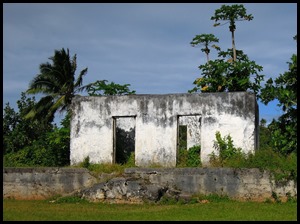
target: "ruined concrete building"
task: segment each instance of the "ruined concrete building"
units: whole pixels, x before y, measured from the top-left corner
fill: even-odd
[[[134,152],[135,164],[140,167],[145,167],[156,164],[165,167],[175,167],[178,159],[178,147],[184,147],[188,150],[192,146],[201,146],[200,156],[203,166],[209,162],[209,156],[213,151],[217,154],[214,147],[215,135],[218,130],[222,136],[230,135],[236,147],[241,147],[244,152],[252,152],[258,148],[258,107],[255,95],[247,92],[224,92],[220,93],[169,94],[159,95],[146,95],[102,96],[78,96],[73,99],[72,108],[70,158],[72,165],[82,162],[85,158],[89,157],[91,163],[124,163],[131,153]]]

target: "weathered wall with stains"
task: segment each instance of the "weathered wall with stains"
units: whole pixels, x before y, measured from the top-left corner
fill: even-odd
[[[71,122],[71,151],[70,156],[71,164],[76,164],[84,160],[88,155],[91,163],[115,163],[115,157],[114,142],[117,119],[121,117],[129,117],[135,121],[135,162],[137,166],[144,167],[155,164],[167,167],[175,167],[176,163],[178,136],[178,128],[182,123],[186,123],[186,116],[190,118],[190,123],[194,123],[195,125],[186,124],[188,128],[188,147],[200,141],[201,149],[201,159],[203,164],[208,163],[208,155],[214,151],[215,132],[219,131],[222,136],[230,134],[234,142],[235,146],[240,147],[246,152],[255,150],[258,144],[258,108],[255,95],[247,92],[231,92],[229,93],[206,93],[184,94],[146,95],[104,96],[75,97],[72,104],[73,115]]]
[[[190,198],[194,195],[200,194],[207,195],[211,194],[226,195],[230,198],[240,200],[264,201],[268,199],[274,199],[273,194],[277,195],[280,200],[286,201],[288,196],[297,198],[297,181],[291,180],[279,181],[275,181],[272,173],[254,168],[250,169],[244,168],[138,168],[127,168],[122,175],[112,173],[110,174],[101,173],[97,176],[92,176],[90,172],[86,169],[80,168],[60,168],[3,168],[3,198],[12,198],[26,200],[32,200],[47,199],[57,195],[65,196],[70,195],[78,196],[94,202],[105,201],[111,203],[138,203],[146,200],[155,201],[159,201],[163,197],[171,197],[175,199],[186,199]]]
[[[65,195],[85,188],[90,187],[97,182],[97,179],[91,175],[87,169],[73,168],[64,168],[54,167],[52,168],[3,168],[3,198],[9,198],[29,200],[37,200],[44,199],[58,195]]]

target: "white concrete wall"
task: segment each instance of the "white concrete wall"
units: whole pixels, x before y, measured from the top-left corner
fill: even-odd
[[[255,132],[254,134],[255,126],[253,120],[227,114],[217,114],[215,115],[219,119],[213,123],[207,122],[205,121],[212,117],[204,117],[204,121],[202,127],[202,133],[205,133],[205,135],[202,135],[201,144],[201,157],[203,163],[208,163],[209,156],[212,152],[212,148],[214,150],[215,154],[219,155],[218,154],[214,147],[214,143],[216,140],[216,132],[219,131],[223,140],[224,136],[230,135],[233,141],[234,146],[238,148],[239,146],[245,152],[253,152],[255,148],[254,146],[255,138]]]
[[[99,110],[100,110],[100,107],[94,108],[92,103],[83,101],[79,106],[78,110],[80,111],[78,116],[73,116],[71,133],[71,139],[70,146],[71,150],[70,154],[71,164],[76,164],[83,161],[88,155],[91,163],[112,163],[111,148],[113,141],[113,134],[111,130],[113,120],[108,121],[111,123],[111,127],[107,127],[105,124],[105,120],[101,118]]]
[[[201,118],[201,126],[193,129],[191,125],[196,122],[192,118],[187,125],[192,134],[188,138],[188,148],[199,142],[201,143],[201,159],[203,163],[207,163],[209,154],[214,150],[213,146],[216,131],[220,131],[222,138],[229,133],[232,138],[236,147],[241,147],[245,152],[254,151],[256,144],[255,125],[258,119],[257,103],[253,94],[242,92],[237,92],[233,93],[172,94],[160,95],[139,95],[117,96],[79,97],[74,98],[72,107],[73,111],[73,115],[71,123],[71,164],[75,164],[83,161],[85,157],[89,156],[92,163],[112,163],[114,154],[113,149],[113,137],[114,133],[113,122],[114,117],[121,116],[135,116],[136,127],[135,134],[135,159],[136,165],[143,167],[155,164],[167,167],[176,167],[178,117],[186,115],[194,115],[196,119]],[[195,136],[199,136],[198,140]]]

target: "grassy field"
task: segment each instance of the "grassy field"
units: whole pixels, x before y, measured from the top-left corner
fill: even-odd
[[[172,204],[168,205],[150,204],[138,205],[91,203],[85,201],[69,203],[68,202],[60,203],[52,203],[48,200],[44,200],[40,201],[36,200],[31,201],[7,199],[3,199],[3,221],[78,221],[82,220],[99,221],[171,221],[179,220],[182,221],[204,220],[251,221],[297,221],[297,202],[277,203],[265,203],[249,202],[227,201],[213,202],[201,204],[202,203],[188,204]]]

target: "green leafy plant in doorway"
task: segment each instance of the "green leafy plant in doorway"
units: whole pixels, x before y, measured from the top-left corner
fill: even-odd
[[[179,150],[178,158],[177,167],[199,167],[202,165],[201,162],[200,155],[201,147],[200,145],[196,145],[192,147],[191,146],[188,150],[181,148]]]

